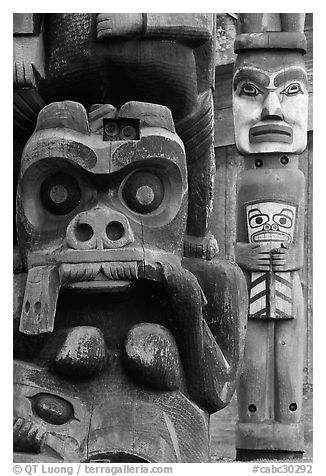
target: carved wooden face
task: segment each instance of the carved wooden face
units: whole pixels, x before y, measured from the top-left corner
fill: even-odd
[[[233,83],[233,107],[236,145],[240,153],[245,154],[274,152],[295,153],[300,153],[306,148],[308,102],[307,79],[304,62],[300,53],[287,53],[268,51],[254,52],[239,54],[235,65]]]
[[[87,132],[88,120],[85,109],[79,104],[68,102],[49,105],[39,117],[38,128],[26,146],[22,160],[21,176],[18,191],[18,236],[22,254],[29,263],[27,267],[63,263],[89,263],[83,271],[91,281],[106,263],[119,262],[144,262],[144,249],[150,249],[180,255],[182,250],[187,210],[187,180],[185,155],[181,141],[173,131],[159,127],[161,120],[168,124],[169,117],[158,116],[156,127],[148,127],[152,105],[147,112],[147,124],[141,127],[135,137],[121,137],[117,140],[107,139],[107,123],[105,118],[102,129],[93,134]],[[149,107],[140,103],[126,103],[130,113]],[[53,119],[61,115],[66,127],[53,124]],[[123,117],[124,124],[129,118]]]
[[[260,243],[281,242],[289,244],[293,242],[296,218],[296,207],[290,204],[282,202],[257,202],[246,205],[246,212],[249,243]]]

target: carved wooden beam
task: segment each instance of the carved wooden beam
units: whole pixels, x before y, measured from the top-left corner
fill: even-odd
[[[234,66],[233,83],[233,104],[236,146],[245,159],[245,171],[239,176],[237,199],[238,204],[237,227],[236,260],[245,272],[249,291],[248,325],[245,349],[244,365],[238,385],[239,417],[236,440],[237,460],[272,459],[284,459],[303,456],[303,427],[301,421],[304,320],[302,291],[299,274],[303,264],[304,218],[304,200],[305,180],[302,172],[298,170],[298,154],[304,151],[307,143],[308,80],[302,56],[305,52],[304,14],[239,14],[239,34],[235,42],[235,50],[238,56]]]

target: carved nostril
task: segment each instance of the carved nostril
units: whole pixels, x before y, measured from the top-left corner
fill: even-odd
[[[125,231],[124,227],[120,222],[116,221],[112,221],[107,225],[106,230],[106,234],[109,240],[114,241],[116,241],[122,238],[125,233]]]
[[[263,228],[265,231],[272,229],[270,228],[272,227],[268,224],[265,224]]]
[[[75,235],[78,241],[83,242],[89,241],[92,237],[94,233],[93,229],[90,224],[85,223],[81,223],[77,225],[75,229]]]
[[[262,120],[283,120],[284,118],[284,116],[280,108],[277,108],[273,111],[270,110],[270,108],[263,108],[261,116]]]

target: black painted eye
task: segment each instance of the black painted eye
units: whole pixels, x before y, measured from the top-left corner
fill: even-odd
[[[282,214],[275,214],[273,217],[274,222],[283,227],[284,228],[291,228],[293,221],[292,217]]]
[[[41,200],[45,208],[50,212],[57,215],[66,215],[76,208],[80,202],[81,196],[81,192],[77,180],[71,175],[64,173],[56,173],[46,178],[41,186],[40,194]]]
[[[132,140],[136,139],[137,135],[137,131],[136,130],[133,126],[129,125],[127,125],[123,127],[120,133],[120,138],[123,140]]]
[[[119,132],[119,126],[117,122],[113,120],[107,120],[105,124],[104,125],[104,134],[106,137],[111,139],[116,138]]]
[[[301,94],[303,94],[303,92],[300,84],[298,83],[293,83],[289,85],[280,93],[288,96],[294,96],[300,93]]]
[[[249,226],[252,228],[260,227],[261,226],[268,222],[269,218],[268,215],[261,213],[258,209],[254,209],[249,212]]]
[[[244,95],[252,97],[258,96],[259,94],[263,94],[254,84],[250,83],[245,83],[241,86],[240,95]]]
[[[73,407],[70,402],[60,397],[53,395],[45,393],[40,393],[32,397],[28,397],[31,401],[33,410],[35,414],[45,421],[51,424],[58,425],[64,424],[73,419],[76,419]]]
[[[137,171],[129,177],[124,185],[122,192],[123,199],[131,210],[143,214],[151,213],[158,208],[162,201],[164,196],[164,187],[160,178],[152,172],[146,171]]]

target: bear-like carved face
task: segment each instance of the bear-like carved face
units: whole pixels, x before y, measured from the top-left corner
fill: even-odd
[[[262,201],[249,204],[247,204],[246,209],[247,218],[248,236],[250,243],[265,243],[276,242],[289,244],[293,242],[296,222],[296,207],[291,204],[280,202],[274,202],[270,201],[266,202]]]
[[[182,142],[175,133],[170,111],[165,107],[142,103],[127,103],[118,112],[111,106],[109,117],[104,113],[103,119],[98,113],[93,123],[89,123],[85,110],[79,103],[67,102],[50,104],[41,112],[36,130],[27,145],[23,154],[18,195],[18,209],[17,218],[20,247],[28,268],[53,263],[97,263],[117,261],[139,261],[144,259],[144,249],[156,250],[181,256],[187,209],[187,178],[185,154]],[[160,117],[156,112],[159,107]],[[143,121],[142,114],[147,117]],[[98,126],[102,119],[102,127]],[[120,117],[112,118],[113,114]]]
[[[187,216],[187,172],[184,148],[175,131],[170,111],[164,106],[135,102],[126,103],[118,112],[112,105],[96,105],[88,115],[81,104],[69,101],[49,104],[40,112],[36,129],[23,151],[17,198],[17,222],[19,246],[28,274],[20,323],[20,331],[28,334],[52,332],[59,292],[62,287],[72,290],[86,292],[119,292],[129,289],[138,279],[161,280],[163,265],[181,265],[183,242]]]

